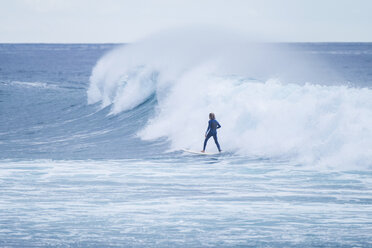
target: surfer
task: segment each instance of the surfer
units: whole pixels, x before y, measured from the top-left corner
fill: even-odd
[[[207,131],[206,131],[204,144],[202,152],[204,153],[206,148],[206,145],[210,137],[214,137],[213,138],[220,153],[222,151],[218,142],[217,135],[217,129],[221,127],[221,126],[216,119],[215,121],[215,115],[214,113],[210,113],[209,115],[209,119]]]

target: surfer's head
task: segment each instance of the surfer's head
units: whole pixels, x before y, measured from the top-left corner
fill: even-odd
[[[209,115],[209,119],[212,120],[216,119],[215,118],[215,114],[214,113],[210,113]]]

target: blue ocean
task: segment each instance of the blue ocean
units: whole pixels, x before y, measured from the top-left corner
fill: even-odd
[[[372,43],[249,43],[216,37],[206,37],[198,42],[175,35],[156,36],[134,44],[0,44],[0,247],[372,247]],[[217,134],[223,153],[212,155],[189,154],[182,149],[201,151],[210,112],[214,112],[221,126]],[[207,153],[218,151],[211,138],[207,146]]]

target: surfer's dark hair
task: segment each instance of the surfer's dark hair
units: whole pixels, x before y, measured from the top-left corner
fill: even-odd
[[[209,119],[212,120],[216,119],[215,118],[215,114],[214,113],[210,113],[209,115]]]

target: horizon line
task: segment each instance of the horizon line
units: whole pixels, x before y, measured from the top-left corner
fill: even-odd
[[[86,44],[94,44],[111,45],[115,45],[115,44],[119,45],[126,44],[133,44],[137,42],[1,42],[0,40],[0,44],[50,44],[69,44],[73,45]],[[372,43],[372,41],[275,41],[271,42],[266,41],[260,43]]]

